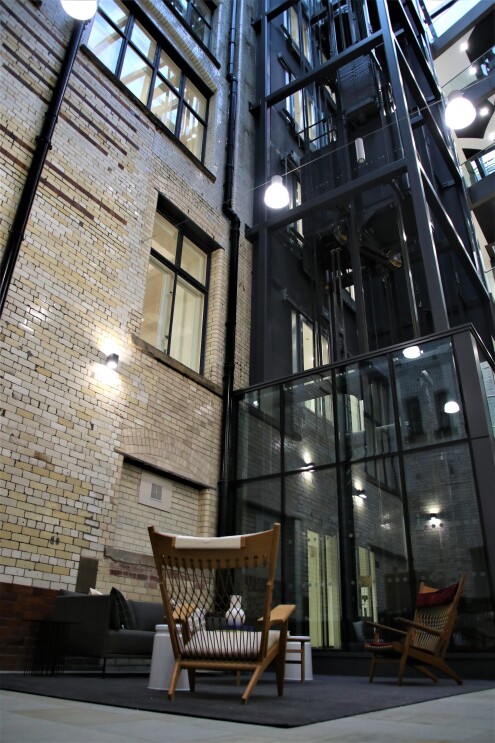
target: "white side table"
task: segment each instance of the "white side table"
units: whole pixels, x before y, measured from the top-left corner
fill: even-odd
[[[313,680],[312,661],[311,645],[309,636],[297,636],[289,635],[287,639],[285,673],[284,680],[294,680],[302,682]]]
[[[168,626],[159,624],[155,626],[155,631],[148,688],[160,690],[168,690],[168,686],[174,663],[174,658]],[[187,671],[183,670],[180,674],[176,690],[189,690],[189,684]]]

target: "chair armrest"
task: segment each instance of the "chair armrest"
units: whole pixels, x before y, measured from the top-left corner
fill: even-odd
[[[443,631],[438,630],[434,628],[426,626],[415,621],[400,617],[397,617],[396,620],[406,625],[417,629],[433,635],[439,636],[443,634]]]
[[[279,605],[273,608],[270,613],[269,623],[271,627],[271,625],[279,623],[287,622],[289,618],[295,609],[297,605],[287,605]],[[258,620],[260,623],[264,620],[261,616]]]
[[[388,632],[393,632],[397,634],[403,635],[407,635],[406,631],[395,628],[370,621],[365,621],[365,624],[376,628],[384,630]]]

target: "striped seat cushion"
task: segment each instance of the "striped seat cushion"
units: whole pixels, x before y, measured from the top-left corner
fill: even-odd
[[[207,660],[216,659],[221,660],[248,659],[252,660],[258,657],[261,642],[262,632],[245,630],[201,630],[194,633],[183,649],[182,655],[183,659],[203,659]],[[268,634],[268,651],[279,641],[279,631],[271,630]]]

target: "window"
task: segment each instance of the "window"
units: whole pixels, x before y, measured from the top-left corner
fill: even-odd
[[[139,99],[196,158],[203,159],[208,103],[207,94],[200,89],[200,83],[194,83],[185,73],[169,48],[153,37],[139,21],[120,0],[100,0],[98,9],[88,41],[88,47],[112,73],[122,81],[134,96]]]
[[[213,5],[202,0],[169,0],[171,5],[180,13],[189,25],[194,33],[203,43],[208,48],[210,48],[212,33],[212,27]]]
[[[157,213],[155,219],[142,318],[141,337],[160,350],[197,372],[201,372],[202,348],[204,331],[209,263],[208,256],[177,227],[161,214]]]

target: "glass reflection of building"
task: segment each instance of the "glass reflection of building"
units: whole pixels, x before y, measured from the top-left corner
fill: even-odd
[[[492,538],[495,518],[493,307],[484,280],[451,138],[443,122],[443,101],[435,76],[419,2],[313,1],[276,4],[266,0],[254,25],[257,36],[257,183],[267,183],[274,174],[282,175],[292,196],[289,209],[273,213],[257,202],[251,234],[254,249],[251,388],[237,393],[237,469],[229,503],[220,504],[224,529],[248,532],[282,521],[283,539],[278,591],[282,600],[298,604],[292,631],[311,634],[313,648],[348,650],[360,648],[363,617],[383,621],[411,611],[419,580],[445,586],[466,572],[467,585],[453,642],[454,650],[494,650],[493,628],[495,552]]]

